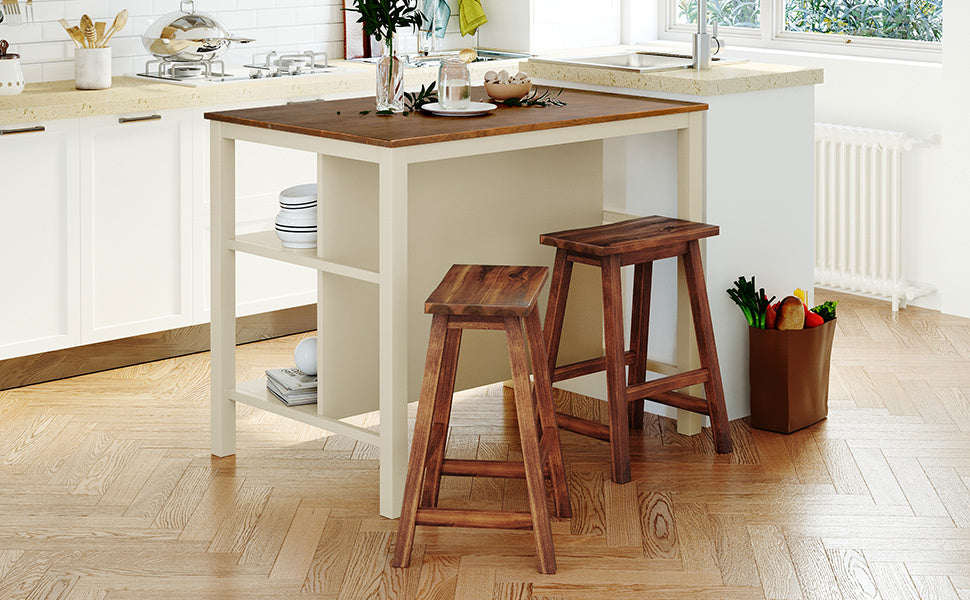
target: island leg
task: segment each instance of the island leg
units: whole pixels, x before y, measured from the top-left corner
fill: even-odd
[[[380,495],[379,508],[381,516],[397,518],[401,510],[408,458],[407,434],[408,370],[407,354],[408,346],[407,275],[408,255],[408,165],[403,152],[382,151],[379,166],[379,261],[380,283],[379,295],[380,435]]]
[[[689,115],[687,128],[678,130],[678,218],[692,221],[703,222],[705,197],[704,180],[704,115],[698,111]],[[700,368],[699,354],[696,347],[684,266],[682,261],[678,262],[677,315],[676,337],[677,343],[676,358],[678,370],[685,371]],[[683,435],[695,435],[700,433],[704,420],[702,415],[677,408],[677,432]],[[688,393],[697,396],[701,395],[702,386],[691,387]]]
[[[210,366],[211,454],[220,457],[235,454],[235,402],[229,399],[229,393],[235,386],[235,253],[227,246],[235,235],[235,140],[223,137],[221,123],[212,121],[210,125],[210,252],[210,315],[211,319],[210,340]]]

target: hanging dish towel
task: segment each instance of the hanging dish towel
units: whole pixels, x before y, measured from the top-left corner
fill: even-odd
[[[460,0],[459,8],[460,24],[460,31],[463,36],[474,34],[479,27],[487,22],[486,16],[479,0]]]
[[[422,18],[422,23],[419,29],[423,31],[433,31],[436,38],[444,39],[446,30],[451,14],[451,10],[448,4],[447,0],[422,0],[420,4],[420,11]]]

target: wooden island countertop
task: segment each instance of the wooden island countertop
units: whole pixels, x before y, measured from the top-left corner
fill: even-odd
[[[558,98],[565,102],[565,106],[535,107],[512,107],[499,104],[495,110],[481,116],[443,117],[420,111],[406,115],[375,115],[372,97],[302,103],[209,113],[205,113],[205,119],[240,125],[392,148],[618,121],[708,110],[708,104],[563,89]],[[484,88],[473,88],[472,97],[477,101],[489,102]]]

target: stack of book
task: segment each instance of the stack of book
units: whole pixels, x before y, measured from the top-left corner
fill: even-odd
[[[286,406],[313,404],[317,402],[317,377],[308,375],[295,368],[286,368],[284,369],[271,369],[266,371],[267,388],[281,400]]]

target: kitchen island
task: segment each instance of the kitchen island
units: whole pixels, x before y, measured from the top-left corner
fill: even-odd
[[[212,453],[220,457],[235,453],[234,409],[237,401],[377,445],[380,458],[380,514],[394,518],[399,512],[407,461],[407,402],[418,398],[430,320],[423,312],[423,300],[452,263],[552,265],[553,252],[537,243],[539,233],[602,223],[603,211],[603,140],[668,131],[676,136],[673,201],[679,217],[698,219],[703,197],[703,103],[662,100],[567,90],[561,95],[567,106],[544,108],[501,107],[482,117],[448,118],[424,114],[375,116],[372,98],[206,113],[211,122],[212,290]],[[264,381],[235,382],[234,267],[237,253],[250,253],[312,268],[318,272],[318,405],[288,408],[267,393]],[[284,250],[271,232],[237,235],[234,222],[237,140],[285,147],[317,154],[319,247],[315,250]],[[584,310],[589,319],[567,319],[561,361],[601,355],[597,273],[577,271],[569,310]],[[463,339],[457,389],[508,379],[504,340],[485,331]],[[378,410],[381,424],[378,432],[350,423],[349,417]],[[484,99],[478,88],[472,96]]]
[[[699,219],[722,228],[716,252],[709,254],[705,270],[729,420],[750,415],[748,375],[748,337],[746,320],[725,292],[739,276],[756,276],[759,287],[781,299],[798,287],[812,292],[814,277],[814,87],[823,80],[822,69],[737,61],[702,71],[686,69],[642,73],[626,69],[596,68],[562,61],[562,57],[603,55],[646,50],[665,52],[684,50],[665,46],[623,46],[564,51],[558,62],[532,61],[520,65],[538,81],[554,86],[705,103],[711,108],[704,115],[705,189],[704,203],[698,210]],[[670,173],[676,142],[670,134],[659,133],[608,140],[604,148],[605,174],[604,205],[607,211],[628,215],[674,214],[678,207],[669,199],[678,182]],[[650,370],[669,373],[669,364],[696,364],[686,319],[651,321]],[[593,375],[561,385],[573,391],[605,399],[605,377]],[[676,295],[654,289],[653,305],[663,313],[674,314],[688,309]],[[685,434],[697,434],[703,422],[701,416],[677,410],[678,432]],[[654,275],[659,288],[671,290],[677,275],[672,265],[660,264]],[[674,417],[673,408],[648,403],[649,411]]]

